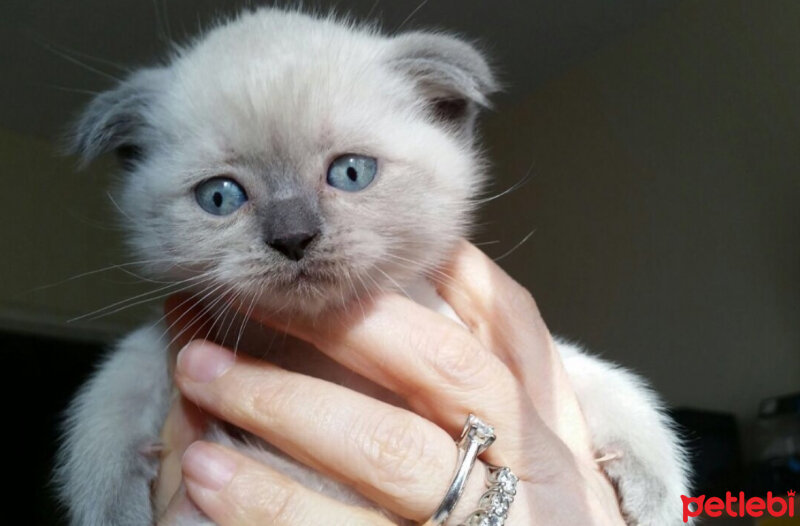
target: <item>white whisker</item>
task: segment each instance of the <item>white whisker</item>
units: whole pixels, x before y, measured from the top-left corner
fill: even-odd
[[[190,289],[204,279],[209,279],[203,274],[185,279],[148,292],[142,293],[88,313],[69,319],[68,324],[88,318],[95,319],[116,313],[131,307],[159,299],[175,293]],[[174,290],[169,290],[176,287],[181,287]]]
[[[234,355],[236,355],[238,351],[240,342],[246,326],[249,320],[250,315],[251,315],[261,291],[260,290],[258,294],[254,293],[251,300],[250,304],[247,310],[244,315],[236,340],[234,347]]]
[[[376,266],[375,269],[388,279],[388,280],[392,282],[397,289],[401,292],[409,299],[414,300],[411,296],[397,281],[380,268],[381,267]]]
[[[191,327],[200,319],[211,311],[214,307],[224,296],[220,294],[217,298],[209,304],[205,304],[195,316],[185,324],[184,328],[177,332],[167,344],[170,346]],[[214,294],[227,285],[224,283],[220,283],[215,286],[205,289],[202,297],[196,300],[192,308],[198,305],[203,305],[206,299],[210,296]],[[166,329],[165,334],[170,330],[177,325],[180,320],[191,310],[188,309],[183,313]],[[196,336],[200,329],[198,327],[190,340]]]
[[[493,259],[494,262],[498,262],[512,254],[514,252],[532,237],[536,230],[534,228],[526,235],[514,246],[509,250],[500,256]]]
[[[526,172],[524,176],[517,181],[511,186],[505,190],[493,196],[472,201],[472,203],[476,205],[482,205],[484,204],[505,196],[525,186],[533,177],[533,168],[534,164],[533,162]]]

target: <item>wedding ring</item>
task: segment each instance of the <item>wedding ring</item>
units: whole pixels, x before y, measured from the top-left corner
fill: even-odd
[[[495,440],[494,429],[471,413],[467,419],[457,444],[458,448],[458,457],[456,470],[452,481],[440,505],[433,514],[422,526],[440,526],[445,522],[455,507],[463,492],[466,482],[478,456],[486,450]]]
[[[487,490],[479,501],[479,509],[470,514],[460,526],[504,526],[509,510],[516,494],[518,479],[508,467],[498,467],[487,464],[488,468],[487,475]]]

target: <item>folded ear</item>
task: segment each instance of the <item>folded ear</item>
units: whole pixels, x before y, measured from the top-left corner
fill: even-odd
[[[428,101],[432,117],[452,128],[460,134],[471,137],[478,108],[490,106],[488,96],[498,90],[498,84],[484,56],[472,45],[460,39],[446,34],[422,32],[411,32],[395,37],[392,42],[391,65],[402,72],[414,83],[422,96]]]
[[[165,69],[145,69],[135,73],[110,90],[102,93],[93,99],[78,119],[68,141],[68,150],[80,156],[83,164],[87,164],[99,155],[113,151],[125,168],[131,167],[145,152],[148,139],[152,140],[151,134],[147,133],[149,117],[158,93],[162,91],[167,74]]]

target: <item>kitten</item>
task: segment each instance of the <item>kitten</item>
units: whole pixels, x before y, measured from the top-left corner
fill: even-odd
[[[210,310],[227,293],[272,309],[286,309],[324,315],[324,310],[373,290],[413,286],[444,261],[458,239],[466,235],[486,169],[473,133],[476,116],[498,86],[484,58],[472,45],[446,34],[415,32],[391,36],[338,20],[273,9],[258,9],[223,23],[174,55],[168,64],[139,71],[92,101],[77,124],[73,147],[86,163],[102,153],[116,151],[124,169],[119,204],[128,222],[130,247],[144,260],[148,275],[189,285]],[[153,524],[150,489],[158,465],[141,452],[157,442],[173,390],[168,370],[166,328],[159,324],[143,327],[120,341],[70,405],[57,471],[60,493],[73,525]],[[624,512],[633,524],[677,525],[681,493],[686,493],[686,466],[679,443],[654,394],[634,375],[565,344],[558,344],[583,408],[598,452],[621,451],[622,456],[603,465],[619,490]],[[215,427],[213,439],[235,445],[305,483],[343,500],[362,502],[354,492],[295,463],[263,443],[239,442]],[[365,383],[350,383],[350,387],[384,397]],[[339,373],[322,367],[314,373],[329,379]],[[427,293],[436,308],[447,309],[435,295]]]

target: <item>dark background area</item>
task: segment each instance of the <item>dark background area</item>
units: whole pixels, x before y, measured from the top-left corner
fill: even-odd
[[[13,466],[9,483],[10,493],[5,500],[4,523],[46,525],[67,524],[53,497],[52,475],[53,459],[57,446],[62,411],[80,384],[91,372],[103,353],[103,345],[96,342],[83,342],[7,332],[0,334],[0,346],[5,358],[6,381],[2,383],[2,398],[5,402],[8,465]],[[12,428],[15,438],[11,438]]]

